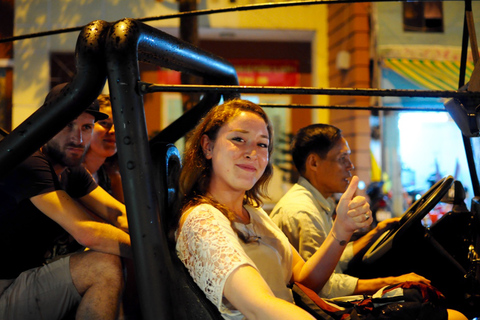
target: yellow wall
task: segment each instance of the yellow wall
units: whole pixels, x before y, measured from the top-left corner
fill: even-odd
[[[328,30],[327,19],[327,7],[324,5],[289,7],[261,10],[257,10],[246,13],[242,13],[238,15],[239,26],[243,28],[276,29],[305,30],[315,30],[315,35],[312,44],[312,85],[315,87],[328,87],[328,39],[327,34]],[[313,121],[322,122],[329,122],[329,111],[325,109],[313,110]],[[323,105],[328,104],[329,100],[327,96],[316,96],[313,100],[313,104]],[[241,1],[240,3],[248,3],[248,1]]]

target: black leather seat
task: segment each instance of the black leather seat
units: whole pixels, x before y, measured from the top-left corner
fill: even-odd
[[[181,168],[181,163],[179,151],[173,144],[157,142],[151,146],[151,152],[154,165],[155,178],[160,208],[160,220],[162,223],[169,239],[170,262],[171,264],[169,269],[171,274],[170,281],[167,285],[174,305],[173,308],[175,319],[194,319],[219,320],[223,319],[217,309],[206,297],[190,276],[187,270],[176,254],[174,241],[169,233],[173,215],[179,176]]]

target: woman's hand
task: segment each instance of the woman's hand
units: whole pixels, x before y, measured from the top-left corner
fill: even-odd
[[[359,180],[357,176],[353,176],[347,189],[340,199],[339,203],[336,210],[337,216],[334,223],[334,231],[336,236],[345,239],[350,238],[354,231],[363,228],[370,226],[372,222],[372,213],[368,202],[364,196],[354,196],[357,189]]]
[[[248,319],[255,320],[266,320],[315,319],[304,310],[291,303],[276,297],[275,296],[268,285],[258,271],[252,267],[247,265],[243,265],[233,271],[228,277],[225,283],[224,290],[224,295],[227,300]]]

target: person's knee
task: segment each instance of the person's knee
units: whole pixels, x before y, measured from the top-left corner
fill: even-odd
[[[115,255],[108,254],[98,253],[98,256],[93,260],[95,261],[92,266],[94,274],[98,275],[102,280],[107,281],[113,281],[123,286],[123,270],[122,265],[121,258]]]
[[[78,290],[81,294],[94,285],[107,285],[111,290],[115,287],[122,291],[124,284],[124,279],[121,258],[114,255],[103,253],[90,251],[79,254],[72,255],[70,262],[70,267],[73,281]]]

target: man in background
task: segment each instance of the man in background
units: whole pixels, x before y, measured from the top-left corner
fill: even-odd
[[[95,121],[108,118],[106,114],[100,112],[96,101],[80,115],[36,152],[9,172],[0,182],[0,246],[3,257],[0,266],[0,319],[61,319],[67,314],[76,313],[76,319],[116,319],[123,288],[123,275],[120,257],[131,257],[131,251],[125,207],[97,185],[91,176],[81,164],[90,142]],[[65,83],[52,89],[47,97],[46,102],[58,97]],[[75,239],[82,247],[76,253],[69,245],[69,238]],[[106,223],[92,219],[85,208],[100,216]]]
[[[298,182],[282,197],[270,214],[272,219],[286,235],[291,243],[298,251],[304,260],[308,260],[317,250],[330,232],[335,214],[334,210],[336,205],[332,196],[336,193],[343,193],[348,186],[354,166],[350,158],[351,151],[339,128],[325,124],[316,124],[300,129],[293,139],[291,152],[294,164],[300,175]],[[430,283],[427,279],[413,273],[395,277],[368,279],[359,279],[343,273],[352,258],[371,244],[393,223],[397,222],[399,218],[393,218],[379,223],[376,228],[357,240],[348,243],[342,239],[338,239],[340,245],[347,245],[334,273],[319,293],[320,297],[331,298],[356,294],[372,294],[384,286],[391,284],[408,281],[418,281]]]

